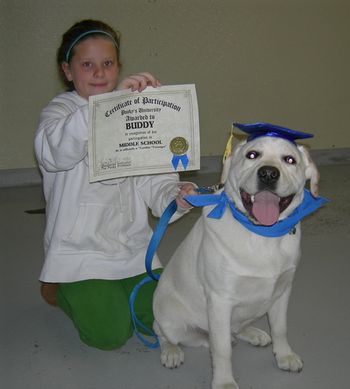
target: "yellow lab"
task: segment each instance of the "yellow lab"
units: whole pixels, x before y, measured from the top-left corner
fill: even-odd
[[[239,389],[233,375],[231,358],[232,348],[231,343],[236,338],[245,340],[256,346],[264,346],[273,342],[273,351],[278,365],[282,370],[299,371],[304,367],[301,358],[293,350],[287,341],[287,308],[294,275],[300,256],[300,240],[301,234],[298,215],[302,215],[306,207],[308,214],[322,204],[313,207],[313,203],[323,199],[317,198],[319,174],[306,149],[295,143],[296,139],[306,138],[312,135],[265,123],[235,125],[249,134],[248,139],[237,144],[225,163],[222,176],[224,187],[213,196],[189,234],[176,251],[162,274],[154,296],[154,329],[159,338],[161,349],[161,363],[169,368],[178,367],[185,359],[180,345],[210,347],[212,359],[213,372],[212,389]],[[271,335],[250,325],[265,314],[269,316]],[[310,193],[304,189],[306,180],[310,180]],[[203,196],[191,196],[199,199]]]

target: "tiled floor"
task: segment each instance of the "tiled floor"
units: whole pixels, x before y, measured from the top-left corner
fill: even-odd
[[[41,209],[44,205],[39,186],[0,189],[0,245],[1,249],[0,270],[1,283],[0,304],[0,387],[6,389],[203,389],[210,388],[211,372],[209,350],[201,348],[185,350],[185,363],[180,369],[168,370],[159,364],[159,350],[149,350],[133,337],[123,349],[108,352],[96,350],[83,345],[79,340],[72,324],[61,311],[45,304],[40,298],[37,278],[42,264],[42,238],[44,223],[44,214],[27,214],[26,210]],[[350,340],[350,166],[346,165],[321,166],[321,194],[331,199],[331,203],[303,222],[303,258],[297,272],[289,310],[289,334],[292,345],[304,360],[304,370],[298,374],[281,372],[276,366],[270,347],[258,349],[241,342],[234,347],[233,356],[234,374],[242,389],[346,389],[350,387],[348,376]],[[159,252],[165,262],[200,213],[195,209],[191,214],[169,227]],[[214,184],[218,177],[211,175],[197,175],[194,180],[206,185]],[[261,319],[260,326],[267,328],[266,319]]]

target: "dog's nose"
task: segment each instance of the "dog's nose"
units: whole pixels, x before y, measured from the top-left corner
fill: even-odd
[[[258,169],[258,177],[261,183],[265,184],[266,186],[270,186],[274,184],[279,180],[280,174],[279,170],[275,167],[271,166],[264,166]]]

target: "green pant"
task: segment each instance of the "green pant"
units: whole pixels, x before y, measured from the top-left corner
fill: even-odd
[[[70,317],[78,331],[81,340],[88,345],[94,347],[105,350],[115,349],[121,347],[133,335],[133,330],[128,301],[129,296],[133,289],[146,274],[142,274],[137,276],[120,280],[87,280],[70,283],[60,283],[57,293],[57,301],[60,308]],[[157,282],[155,281],[146,284],[140,289],[134,307],[137,318],[148,328],[152,329],[153,321],[152,301]],[[160,269],[154,273],[161,273]]]

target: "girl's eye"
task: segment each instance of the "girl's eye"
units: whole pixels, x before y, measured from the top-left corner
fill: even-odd
[[[85,62],[83,62],[82,66],[87,69],[92,67],[92,63],[87,61]]]
[[[105,61],[105,63],[104,63],[106,67],[109,67],[113,65],[113,61],[111,60],[107,60],[109,61]]]
[[[253,160],[254,159],[258,158],[260,155],[260,153],[254,150],[251,150],[253,151],[249,151],[246,155],[246,158],[249,159]]]
[[[294,157],[290,156],[285,156],[284,159],[285,162],[291,165],[297,164],[296,163],[296,161]]]

